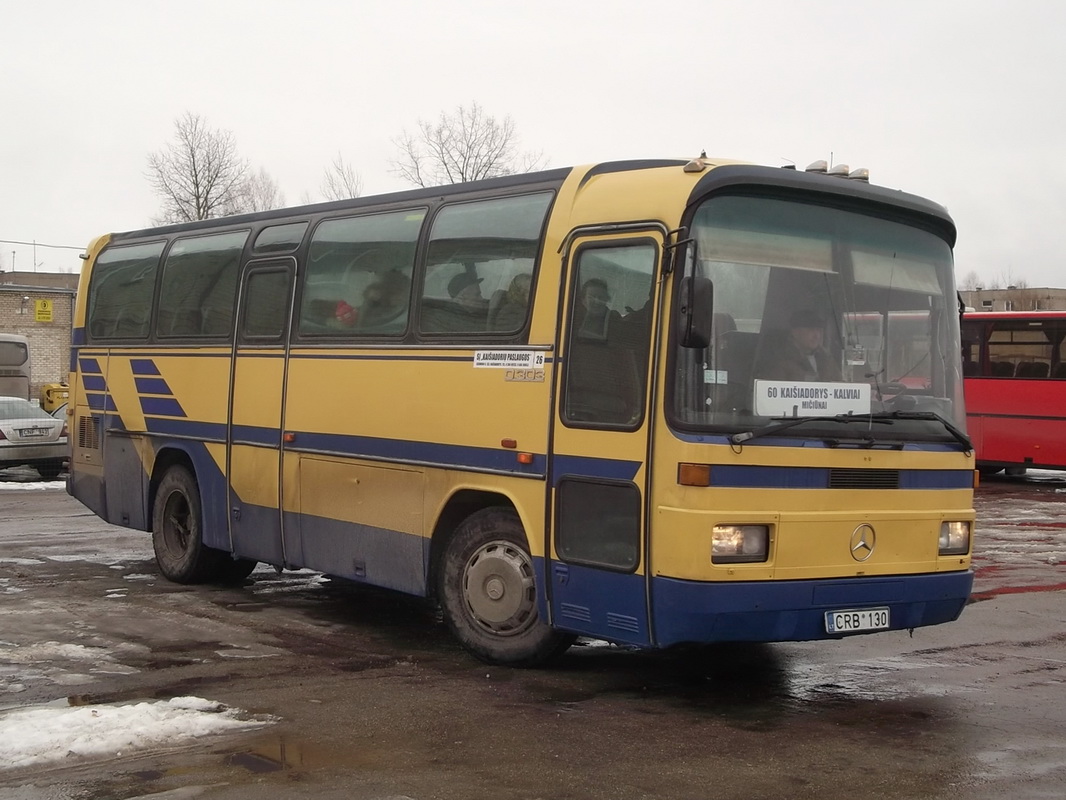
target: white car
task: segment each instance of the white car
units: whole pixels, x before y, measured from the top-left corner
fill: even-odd
[[[55,417],[24,399],[16,397],[0,396],[0,468],[25,465],[33,466],[45,480],[55,479],[64,469],[69,458],[66,421]]]

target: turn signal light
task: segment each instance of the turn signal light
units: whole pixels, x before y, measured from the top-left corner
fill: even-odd
[[[678,482],[681,485],[696,486],[709,486],[711,468],[709,464],[686,463],[678,463]]]

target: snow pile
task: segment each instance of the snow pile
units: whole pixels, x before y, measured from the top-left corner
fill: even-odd
[[[72,758],[117,757],[131,752],[196,739],[200,737],[262,727],[270,722],[270,718],[249,718],[238,710],[197,697],[179,697],[164,701],[144,702],[127,705],[105,704],[63,708],[41,707],[0,712],[0,770]]]

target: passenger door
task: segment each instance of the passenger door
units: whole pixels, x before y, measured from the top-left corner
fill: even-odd
[[[560,341],[561,371],[555,412],[553,449],[550,461],[552,508],[549,550],[550,606],[553,623],[565,629],[610,640],[640,644],[650,643],[645,570],[647,564],[646,529],[647,457],[651,419],[649,399],[650,354],[658,304],[657,278],[663,241],[659,232],[646,231],[632,235],[576,239],[570,250],[567,322]]]
[[[286,340],[296,262],[287,258],[249,263],[242,277],[238,323],[233,355],[228,427],[228,506],[232,549],[237,555],[276,564],[285,563],[280,495],[281,424],[287,359]]]

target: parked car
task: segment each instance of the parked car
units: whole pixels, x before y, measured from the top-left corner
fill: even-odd
[[[0,396],[0,468],[25,465],[33,466],[45,480],[55,479],[64,469],[69,457],[68,449],[66,417],[57,418],[35,405],[20,397]]]

